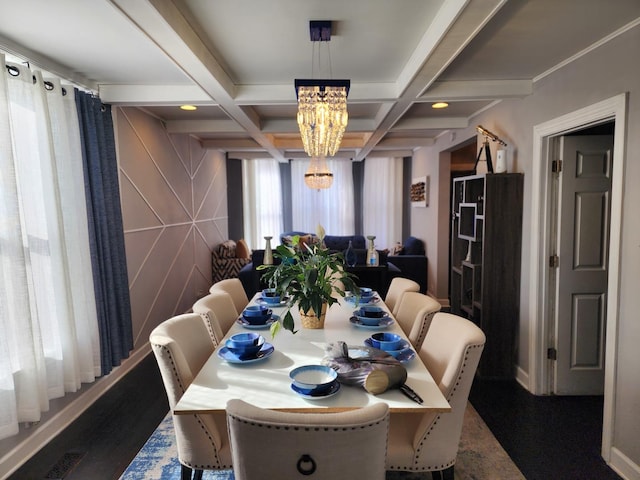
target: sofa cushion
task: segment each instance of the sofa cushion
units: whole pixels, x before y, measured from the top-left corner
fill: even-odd
[[[413,236],[409,236],[405,241],[403,247],[401,255],[425,255],[425,249],[423,241]]]
[[[333,235],[326,235],[324,238],[324,242],[327,248],[331,250],[339,251],[343,252],[347,249],[349,245],[349,241],[352,241],[352,247],[355,249],[359,249],[366,248],[366,244],[364,236],[360,235],[347,235],[343,236]]]

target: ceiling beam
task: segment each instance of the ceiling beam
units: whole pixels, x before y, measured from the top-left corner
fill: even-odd
[[[425,93],[418,98],[418,101],[429,102],[441,100],[449,101],[458,100],[465,100],[469,101],[524,97],[533,93],[533,82],[530,80],[484,80],[480,81],[436,81],[432,83]]]
[[[241,107],[235,103],[236,87],[222,66],[203,42],[172,0],[110,0],[152,40],[158,45],[169,58],[178,66],[234,120],[267,151],[275,158],[281,158],[281,152],[272,147],[269,137],[262,133],[258,116],[250,109]]]
[[[497,12],[507,0],[476,0],[467,3],[457,11],[451,6],[445,6],[432,23],[432,27],[427,31],[419,49],[422,53],[422,57],[416,54],[412,58],[413,64],[421,63],[419,68],[409,75],[413,70],[407,70],[402,78],[406,85],[397,101],[382,121],[375,132],[360,153],[358,159],[364,158],[407,111],[416,100],[436,81],[438,77],[480,30]],[[398,83],[401,88],[403,83]]]

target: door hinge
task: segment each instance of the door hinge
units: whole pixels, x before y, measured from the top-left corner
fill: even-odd
[[[554,348],[552,347],[547,349],[547,359],[553,360],[557,360],[557,350]]]
[[[558,255],[551,255],[549,258],[549,267],[552,268],[557,268],[559,265],[559,259]]]
[[[556,160],[552,161],[552,173],[560,173],[562,170],[562,160]]]

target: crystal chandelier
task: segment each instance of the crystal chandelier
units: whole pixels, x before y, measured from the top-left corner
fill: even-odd
[[[298,97],[298,107],[297,120],[305,152],[312,157],[329,156],[335,155],[339,148],[348,122],[347,99],[349,84],[349,80],[300,80],[296,79],[295,84]]]
[[[305,174],[305,184],[310,188],[319,190],[329,188],[333,182],[333,175],[326,165],[325,156],[320,157],[311,157],[310,165]]]
[[[347,103],[346,101],[350,86],[350,80],[312,79],[295,79],[295,86],[298,103],[297,121],[300,131],[305,152],[311,157],[323,157],[335,155],[339,148],[348,122]],[[310,38],[312,42],[329,42],[331,37],[331,21],[310,21]]]

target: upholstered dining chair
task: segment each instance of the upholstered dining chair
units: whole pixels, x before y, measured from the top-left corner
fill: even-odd
[[[193,312],[202,315],[209,331],[209,334],[216,345],[220,344],[223,338],[232,326],[238,317],[238,313],[234,305],[231,295],[221,290],[217,290],[199,299],[193,304],[192,308]]]
[[[293,413],[261,409],[240,400],[230,400],[227,405],[227,419],[233,459],[235,480],[292,479],[306,478],[320,480],[384,479],[389,415],[387,403],[380,403],[349,411],[333,413]]]
[[[407,336],[413,346],[416,350],[420,349],[428,330],[434,315],[441,310],[441,305],[438,301],[431,297],[418,292],[405,292],[400,301],[395,316],[396,320]]]
[[[215,348],[200,314],[190,313],[172,317],[159,325],[150,333],[150,343],[159,367],[168,399],[171,411]],[[183,480],[190,479],[194,469],[194,479],[201,479],[203,470],[232,469],[232,458],[226,426],[225,413],[214,414],[173,415],[173,420],[179,460],[181,464]]]
[[[228,293],[232,298],[237,314],[241,313],[248,304],[249,300],[242,284],[239,278],[231,278],[219,281],[213,284],[210,288],[210,293],[214,293],[217,291],[222,291]]]
[[[464,415],[472,382],[485,344],[485,336],[481,329],[467,319],[448,313],[438,313],[434,316],[419,354],[443,394],[451,406],[451,411],[446,413],[427,413],[418,418],[413,414],[402,413],[394,414],[391,419],[387,456],[387,470],[422,472],[430,471],[434,480],[440,479],[442,474],[445,480],[454,480],[454,466],[457,456]]]
[[[394,277],[391,281],[386,295],[384,301],[388,308],[395,317],[400,301],[405,292],[420,292],[420,285],[413,280],[401,277]]]

